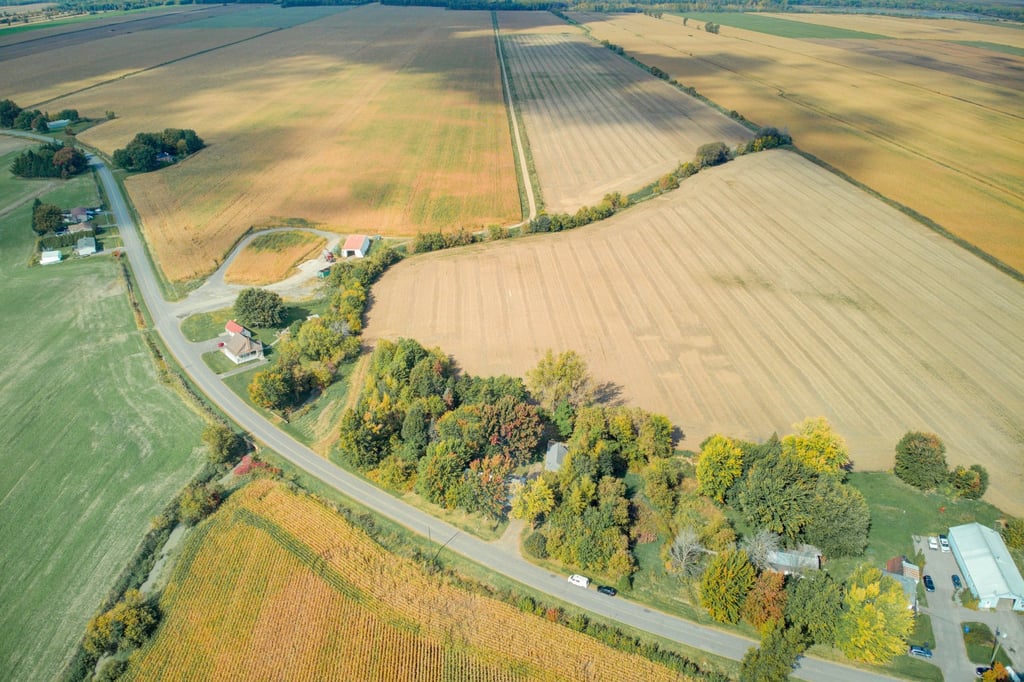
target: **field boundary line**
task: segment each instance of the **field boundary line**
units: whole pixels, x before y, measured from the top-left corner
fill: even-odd
[[[537,217],[537,204],[532,178],[533,172],[532,156],[529,164],[522,139],[525,135],[521,134],[515,105],[501,40],[496,11],[491,12],[497,55],[502,78],[503,90],[514,142],[517,152],[517,164],[520,168],[520,175],[522,182],[522,188],[525,193],[529,208],[528,216],[519,223],[510,227],[522,227]]]

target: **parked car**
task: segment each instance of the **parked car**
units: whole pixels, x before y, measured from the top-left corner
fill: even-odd
[[[950,546],[946,535],[939,535],[939,542],[942,552],[950,552]]]
[[[923,578],[924,585],[927,592],[934,592],[935,588],[934,581],[930,575],[925,575]]]
[[[958,590],[962,588],[962,583],[960,577],[956,574],[952,574],[952,581],[954,588]]]
[[[610,586],[602,585],[597,587],[597,592],[610,596],[614,596],[617,594],[617,590]]]
[[[930,536],[928,539],[928,546],[930,550],[939,550],[938,538],[934,536]]]
[[[930,659],[933,655],[931,650],[925,647],[916,645],[909,646],[909,655]]]
[[[568,582],[573,585],[584,588],[588,588],[590,582],[588,578],[584,576],[577,574],[573,574],[568,577]]]
[[[976,677],[980,678],[987,672],[991,670],[990,666],[980,666],[976,668]]]

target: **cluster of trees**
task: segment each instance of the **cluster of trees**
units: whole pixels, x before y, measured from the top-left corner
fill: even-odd
[[[945,458],[945,446],[940,437],[932,433],[911,431],[906,433],[896,445],[896,450],[894,471],[897,477],[909,484],[923,490],[942,489],[947,492],[969,499],[980,499],[987,490],[989,479],[988,471],[980,463],[966,467],[959,465],[950,471]]]
[[[574,214],[563,213],[550,215],[542,212],[525,227],[523,233],[557,232],[583,226],[609,217],[619,210],[629,205],[629,200],[616,191],[615,193],[606,194],[600,203],[593,207],[583,206]]]
[[[709,33],[718,34],[720,30],[721,25],[710,21],[704,24],[704,30]]]
[[[59,177],[64,179],[81,173],[88,168],[88,163],[85,155],[79,150],[71,146],[58,143],[46,143],[34,149],[27,150],[15,157],[10,167],[11,172],[15,175],[28,178],[45,177]]]
[[[154,601],[148,600],[135,588],[126,591],[122,599],[108,610],[90,620],[87,626],[83,646],[88,653],[96,659],[105,654],[111,654],[140,646],[156,628],[160,617],[160,613]]]
[[[78,111],[74,109],[64,109],[53,115],[41,111],[37,109],[31,110],[23,109],[10,99],[0,100],[0,127],[30,130],[41,133],[49,132],[49,121],[67,120],[72,123],[81,120]]]
[[[754,138],[747,143],[738,145],[735,151],[736,156],[767,150],[778,147],[792,144],[792,139],[788,132],[779,130],[774,127],[762,127],[755,134]],[[736,112],[731,112],[730,115],[741,120],[743,117]]]
[[[862,553],[867,544],[870,515],[867,504],[860,492],[843,483],[850,462],[848,450],[842,438],[833,431],[825,418],[813,418],[796,425],[797,432],[780,440],[774,436],[765,443],[754,444],[716,435],[709,438],[702,444],[696,472],[699,492],[738,511],[749,526],[779,534],[786,545],[813,544],[829,557],[856,557]]]
[[[139,132],[126,147],[114,151],[113,158],[115,163],[126,170],[146,172],[162,167],[166,163],[159,158],[162,153],[178,158],[182,158],[198,151],[205,147],[204,141],[192,129],[181,129],[169,128],[160,133]]]
[[[315,391],[322,391],[334,382],[339,364],[357,357],[362,347],[359,340],[369,287],[399,256],[392,248],[380,244],[369,257],[355,261],[345,261],[335,265],[326,285],[333,290],[330,311],[323,316],[298,322],[290,327],[290,334],[275,345],[275,361],[269,368],[256,374],[249,386],[249,394],[252,400],[267,409],[289,412]],[[256,326],[275,326],[280,323],[280,310],[275,318],[273,301],[265,301],[250,312],[264,312],[272,324]],[[261,294],[262,299],[272,298]]]
[[[250,287],[240,292],[236,299],[234,306],[235,319],[244,326],[251,327],[275,327],[281,325],[284,308],[283,301],[279,294],[265,289]]]
[[[33,203],[32,218],[32,230],[38,235],[42,235],[59,231],[64,227],[63,212],[59,206],[52,204],[43,203],[40,199],[36,198]]]
[[[478,241],[474,233],[465,228],[461,228],[457,231],[445,233],[441,231],[429,232],[418,232],[415,237],[411,246],[412,253],[422,253],[467,245]]]
[[[414,489],[429,501],[449,509],[460,508],[494,519],[502,518],[507,500],[507,478],[513,469],[534,459],[543,427],[537,407],[529,403],[523,381],[510,377],[479,378],[466,375],[457,376],[451,360],[438,349],[426,350],[415,340],[401,339],[396,342],[380,341],[373,353],[357,405],[345,411],[341,420],[339,445],[342,455],[383,485],[398,489]]]

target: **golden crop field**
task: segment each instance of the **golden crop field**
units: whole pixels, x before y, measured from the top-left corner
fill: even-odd
[[[680,189],[589,227],[413,257],[392,267],[375,286],[365,334],[368,340],[406,336],[445,350],[471,375],[524,375],[548,349],[580,351],[598,382],[613,382],[625,402],[666,414],[686,435],[681,447],[692,449],[713,432],[757,440],[788,432],[806,416],[825,416],[848,441],[856,470],[890,469],[896,443],[907,430],[934,431],[944,439],[951,464],[982,463],[993,474],[987,500],[1012,514],[1024,513],[1019,491],[1024,477],[1024,288],[1010,277],[866,193],[795,154],[780,150],[745,156],[685,180]]]
[[[721,140],[732,146],[751,137],[750,131],[703,103],[658,80],[612,52],[589,41],[576,30],[556,32],[551,29],[563,26],[549,13],[506,12],[499,15],[504,51],[513,86],[514,96],[523,118],[547,211],[573,213],[582,206],[596,204],[609,192],[629,193],[647,185],[685,161],[691,161],[700,145]]]
[[[457,679],[466,681],[545,680],[681,680],[686,678],[641,658],[610,649],[585,636],[500,602],[452,587],[439,578],[426,575],[411,561],[391,555],[320,502],[288,491],[283,485],[262,479],[234,494],[217,514],[189,538],[160,603],[164,618],[152,642],[135,656],[125,679],[246,679],[412,681]]]
[[[108,152],[125,144],[137,132],[173,127],[194,129],[210,146],[187,161],[158,172],[130,177],[126,184],[143,220],[143,230],[167,277],[180,282],[211,272],[240,235],[252,225],[273,223],[276,218],[301,218],[331,230],[377,234],[411,234],[423,229],[448,229],[514,222],[521,213],[492,27],[489,13],[369,5],[352,8],[252,9],[262,26],[273,22],[268,13],[309,19],[252,39],[184,59],[50,102],[50,110],[71,107],[91,116],[114,108],[119,118],[84,132],[80,138]],[[245,28],[247,14],[242,12],[212,25]]]
[[[1020,271],[1024,268],[1024,137],[1020,103],[1024,90],[1024,57],[957,41],[976,41],[1020,47],[1022,40],[1020,30],[964,22],[842,16],[816,19],[820,22],[880,34],[878,39],[821,38],[798,39],[724,26],[718,36],[704,32],[696,19],[684,27],[682,17],[666,15],[661,19],[639,15],[577,14],[596,37],[620,45],[639,60],[657,66],[727,109],[736,110],[759,124],[788,128],[797,145],[876,191],[908,207]],[[784,15],[793,22],[815,21],[806,15]]]
[[[305,261],[318,256],[327,243],[327,239],[310,233],[296,231],[261,235],[251,242],[232,260],[224,274],[226,282],[234,284],[262,286],[283,280],[296,271],[296,266]],[[274,237],[265,246],[260,241],[260,237]]]

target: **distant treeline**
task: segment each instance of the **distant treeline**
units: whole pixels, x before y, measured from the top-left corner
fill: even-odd
[[[1024,7],[1020,4],[1003,3],[998,0],[987,2],[948,0],[695,0],[691,2],[668,3],[657,0],[633,0],[623,1],[610,0],[598,2],[577,2],[570,5],[573,9],[582,9],[598,12],[648,12],[647,8],[656,7],[661,11],[683,13],[704,12],[757,11],[782,12],[801,7],[811,9],[824,7],[857,11],[885,13],[890,10],[914,10],[922,12],[935,12],[973,14],[1019,21],[1024,20]]]
[[[161,133],[138,133],[125,148],[115,150],[113,157],[114,163],[127,170],[145,172],[155,170],[166,164],[194,153],[203,148],[206,144],[193,130],[168,128]]]

